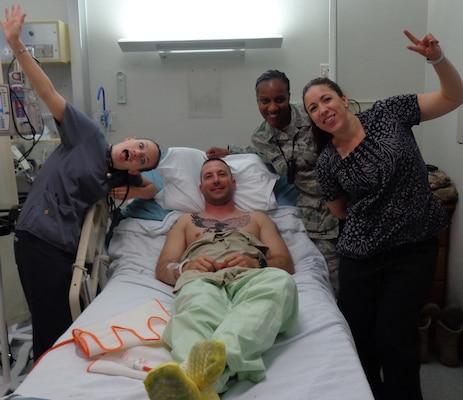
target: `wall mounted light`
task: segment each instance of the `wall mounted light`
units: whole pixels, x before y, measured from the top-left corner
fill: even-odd
[[[244,58],[245,49],[281,48],[283,38],[280,34],[271,36],[246,38],[203,39],[185,40],[141,40],[119,39],[118,44],[123,52],[158,52],[161,59],[193,59],[197,58],[220,59],[237,59]]]

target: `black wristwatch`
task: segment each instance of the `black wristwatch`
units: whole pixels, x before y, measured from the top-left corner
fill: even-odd
[[[266,259],[263,257],[259,257],[258,260],[258,262],[261,268],[265,268],[268,267]]]

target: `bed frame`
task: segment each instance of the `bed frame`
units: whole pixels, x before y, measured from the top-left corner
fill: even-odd
[[[73,265],[73,274],[69,294],[69,300],[73,322],[94,299],[101,288],[103,288],[106,282],[106,277],[105,273],[110,261],[105,251],[105,241],[106,235],[110,221],[109,207],[106,199],[103,199],[93,205],[87,210],[82,229],[79,244],[75,261]]]

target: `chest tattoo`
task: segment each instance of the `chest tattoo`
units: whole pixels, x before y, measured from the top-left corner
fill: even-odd
[[[199,217],[198,214],[192,214],[192,223],[197,227],[203,229],[203,234],[210,233],[216,233],[226,231],[236,231],[244,227],[250,223],[251,217],[249,214],[244,215],[237,217],[224,220],[220,220],[211,218],[207,218]]]

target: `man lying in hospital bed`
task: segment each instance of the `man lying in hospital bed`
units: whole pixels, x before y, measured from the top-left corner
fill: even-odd
[[[261,354],[273,344],[277,335],[295,326],[297,321],[297,289],[291,274],[295,272],[290,254],[273,221],[262,212],[244,212],[237,209],[232,198],[237,185],[228,165],[221,159],[208,159],[203,165],[200,172],[200,190],[205,200],[205,210],[199,213],[183,214],[174,224],[168,234],[156,268],[156,278],[174,287],[175,298],[171,316],[163,335],[163,341],[171,347],[174,358],[179,362],[188,361],[184,371],[179,364],[169,362],[152,370],[144,381],[151,399],[166,400],[174,395],[194,400],[219,398],[216,393],[225,391],[228,379],[235,376],[240,380],[246,379],[257,382],[265,378],[265,369]]]

